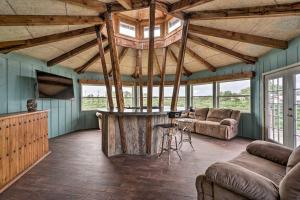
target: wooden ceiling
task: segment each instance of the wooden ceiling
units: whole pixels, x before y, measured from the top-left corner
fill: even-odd
[[[188,75],[195,72],[208,69],[214,71],[221,67],[242,62],[252,64],[256,62],[257,58],[274,48],[285,49],[289,40],[300,35],[300,1],[290,0],[253,0],[249,1],[231,0],[199,0],[193,1],[159,0],[156,5],[156,18],[164,18],[167,14],[181,18],[187,14],[191,17],[184,63],[184,74]],[[107,9],[107,3],[112,11],[138,20],[149,20],[149,2],[144,0],[122,0],[116,1],[104,0],[100,1],[96,0],[2,0],[0,4],[0,52],[5,53],[14,52],[31,56],[52,64],[59,64],[65,67],[71,68],[80,72],[85,71],[102,72],[101,65],[96,44],[96,37],[94,25],[104,23],[103,18],[99,18]],[[136,74],[137,53],[136,49],[117,46],[120,57],[120,66],[121,74],[132,75]],[[166,64],[166,74],[175,74],[180,42],[177,42],[169,46]],[[155,49],[155,62],[154,75],[160,75],[163,59],[163,48]],[[142,74],[147,75],[148,63],[148,50],[142,50]],[[104,41],[105,58],[109,73],[111,70],[111,63],[108,42]],[[106,35],[106,27],[101,31]]]

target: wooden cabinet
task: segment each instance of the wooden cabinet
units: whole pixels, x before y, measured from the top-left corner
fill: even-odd
[[[17,113],[5,115],[0,115],[0,193],[9,185],[13,183],[16,179],[27,171],[31,167],[40,160],[47,155],[49,151],[48,144],[48,111],[37,111],[39,112],[25,113]]]

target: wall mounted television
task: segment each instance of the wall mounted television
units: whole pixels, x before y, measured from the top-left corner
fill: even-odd
[[[38,98],[42,98],[63,99],[70,99],[74,98],[74,93],[73,80],[70,78],[65,77],[49,73],[36,70],[37,84],[37,88]]]

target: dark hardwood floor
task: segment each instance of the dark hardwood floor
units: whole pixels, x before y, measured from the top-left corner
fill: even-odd
[[[100,131],[92,130],[90,131],[81,131],[55,138],[50,140],[50,148],[53,153],[36,166],[2,194],[0,196],[0,200],[113,200],[129,200],[133,199],[140,200],[156,199],[169,200],[192,200],[196,199],[195,179],[197,175],[202,174],[209,165],[217,161],[224,161],[234,157],[244,150],[246,146],[250,141],[246,139],[238,138],[228,142],[198,135],[193,135],[193,142],[196,150],[194,153],[186,142],[182,149],[183,162],[179,160],[175,152],[173,152],[171,166],[168,166],[166,155],[161,158],[153,157],[131,156],[120,156],[108,159],[104,155],[101,150],[101,135]]]

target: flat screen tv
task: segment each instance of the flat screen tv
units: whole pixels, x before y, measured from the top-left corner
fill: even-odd
[[[38,98],[43,98],[64,99],[70,99],[74,98],[73,80],[69,78],[40,71],[36,70]]]

